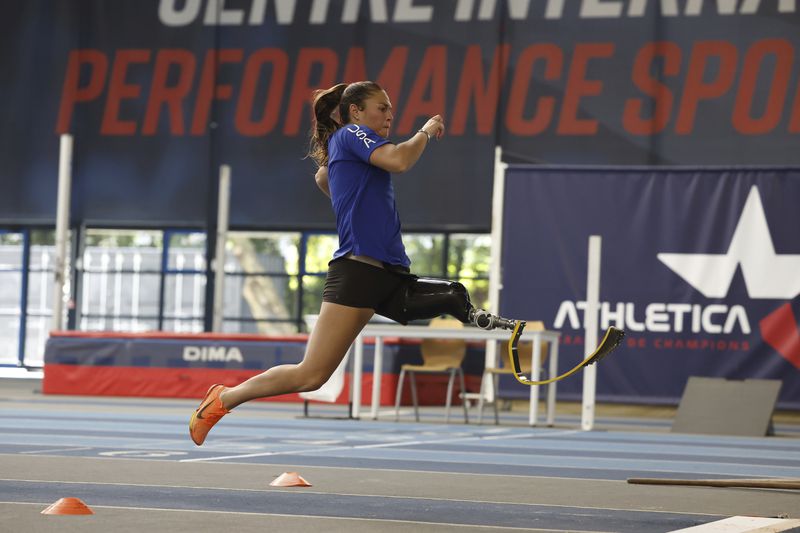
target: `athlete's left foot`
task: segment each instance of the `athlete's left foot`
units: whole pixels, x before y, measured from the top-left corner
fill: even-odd
[[[195,444],[199,446],[202,445],[208,433],[211,429],[229,410],[224,407],[220,398],[220,394],[226,389],[222,384],[216,384],[211,386],[200,405],[190,418],[189,429],[190,436]]]

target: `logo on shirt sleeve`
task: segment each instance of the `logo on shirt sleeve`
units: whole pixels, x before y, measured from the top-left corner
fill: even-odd
[[[365,146],[365,147],[369,149],[371,144],[375,144],[377,142],[374,140],[369,138],[367,132],[361,129],[359,125],[355,124],[351,124],[347,129],[348,132],[354,133],[357,138],[361,139]]]

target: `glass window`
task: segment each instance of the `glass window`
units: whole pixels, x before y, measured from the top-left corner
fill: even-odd
[[[315,314],[319,313],[322,302],[322,296],[326,277],[323,275],[307,275],[303,277],[303,298],[302,315]]]
[[[322,295],[329,262],[339,245],[337,234],[309,234],[306,241],[305,274],[302,278],[302,301],[297,326],[300,331],[307,331],[304,316],[318,314],[322,303]]]
[[[167,270],[164,274],[163,330],[179,332],[202,332],[204,328],[206,273],[205,272],[206,234],[199,232],[183,232],[171,231],[165,234],[167,241]]]
[[[205,268],[206,234],[199,232],[176,232],[170,231],[168,241],[168,270],[188,270],[203,271]]]
[[[406,249],[406,253],[411,261],[411,267],[412,273],[421,276],[425,276],[441,278],[445,276],[443,261],[444,261],[444,236],[440,234],[404,234],[404,244]]]
[[[193,319],[182,316],[175,318],[167,317],[165,316],[163,323],[163,331],[182,333],[202,333],[204,330],[203,318]]]
[[[312,234],[307,237],[305,264],[305,273],[326,273],[328,268],[328,264],[332,258],[334,253],[338,248],[338,235],[334,234]]]
[[[159,311],[163,313],[162,330],[185,332],[202,332],[204,325],[206,281],[206,235],[195,231],[119,230],[91,228],[85,231],[84,251],[80,261],[79,328],[85,330],[138,331],[156,330],[159,325]],[[226,244],[223,332],[281,335],[305,330],[304,315],[319,313],[328,263],[339,243],[335,233],[265,232],[230,232]],[[488,300],[488,278],[491,249],[491,236],[484,234],[409,233],[403,236],[414,274],[458,280],[467,287],[475,306],[486,307]],[[54,231],[32,231],[29,263],[26,350],[35,358],[41,358],[50,325],[54,255]],[[19,297],[22,281],[22,252],[25,234],[0,233],[0,348],[6,343],[5,353],[16,354],[20,316]],[[166,244],[167,271],[162,272],[163,248]]]
[[[456,280],[465,285],[469,292],[472,303],[477,307],[487,308],[489,303],[488,282],[491,253],[491,236],[486,234],[451,234],[449,241],[447,276],[451,279]]]
[[[451,234],[450,239],[450,244],[448,252],[448,276],[456,279],[484,277],[488,278],[491,258],[491,236],[482,234]]]
[[[25,354],[24,359],[25,364],[31,366],[43,366],[45,344],[52,326],[53,300],[53,284],[56,259],[55,240],[55,231],[51,230],[38,229],[30,231],[30,248],[28,282]],[[71,231],[67,236],[66,265],[67,272],[71,269],[70,259],[71,255]],[[64,293],[67,298],[72,299],[71,277],[67,277]],[[63,323],[66,327],[67,322],[66,317],[69,305],[63,305],[64,314]]]
[[[278,276],[256,275],[240,276],[228,274],[225,279],[225,300],[224,315],[225,319],[263,320],[280,319],[284,320],[293,319],[297,313],[297,294],[296,283],[291,283],[292,278],[285,276]]]
[[[25,357],[26,363],[32,366],[43,366],[44,347],[52,324],[52,306],[54,275],[55,249],[54,244],[33,244],[30,251],[30,267],[28,275],[28,290]],[[37,242],[43,242],[40,237]]]
[[[283,274],[296,275],[298,271],[298,254],[300,238],[300,233],[265,233],[229,232],[226,244],[226,262],[225,271],[229,272],[253,274]]]
[[[230,232],[227,239],[224,294],[223,331],[241,333],[255,333],[267,335],[282,335],[297,332],[296,322],[298,313],[298,271],[300,234],[283,232]]]
[[[23,238],[22,234],[13,232],[6,232],[0,229],[0,246],[21,246]]]
[[[85,244],[82,259],[82,274],[79,329],[86,330],[131,331],[138,332],[157,329],[158,310],[160,287],[161,253],[163,238],[161,231],[100,229],[87,229],[85,233]]]
[[[203,330],[205,291],[206,280],[205,275],[193,271],[185,272],[179,270],[171,273],[165,277],[164,304],[164,330],[182,332]]]
[[[22,244],[23,236],[19,233],[6,233],[0,232],[0,364],[17,364],[19,351],[20,306],[22,281],[22,257],[23,249]]]
[[[0,314],[0,351],[0,364],[5,365],[18,365],[19,341],[19,335],[20,321],[18,308],[14,310],[10,310],[5,307]]]

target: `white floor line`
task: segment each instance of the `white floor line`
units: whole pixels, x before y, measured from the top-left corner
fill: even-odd
[[[50,453],[54,452],[77,451],[90,450],[94,447],[67,447],[69,448],[51,449],[47,449],[28,451],[23,451],[18,453],[25,454],[29,454]]]
[[[495,477],[499,474],[475,472],[463,472],[443,470],[424,470],[381,467],[380,471],[416,474],[440,474],[454,476],[476,476]],[[545,479],[590,481],[594,483],[625,483],[625,479],[581,478],[547,475],[536,475],[502,474],[503,478],[540,479]],[[98,456],[79,456],[79,460],[102,461],[117,461],[123,459],[127,461],[154,462],[164,463],[165,459],[157,459],[137,457],[128,457],[122,458]],[[348,467],[322,465],[309,465],[309,468],[333,470],[352,470],[373,472],[377,469],[371,467],[346,466]],[[226,465],[254,466],[254,463],[247,463],[227,462]],[[41,454],[36,456],[62,459],[66,456]],[[0,452],[0,457],[13,457],[19,454]],[[256,465],[272,467],[274,464]]]
[[[354,497],[361,498],[377,498],[411,500],[418,500],[475,504],[564,508],[575,508],[577,505],[565,504],[496,501],[487,500],[444,498],[429,496],[396,495],[376,494],[361,494],[355,493],[314,491],[304,487],[301,494],[308,495]],[[3,482],[37,483],[48,484],[83,485],[177,489],[221,491],[231,491],[263,493],[280,491],[284,489],[276,488],[267,489],[247,488],[217,487],[130,483],[82,481],[35,480],[17,479],[0,479]],[[677,514],[691,516],[719,516],[719,513],[702,513],[690,511],[661,510],[651,509],[630,509],[614,507],[580,505],[580,509],[588,509],[602,511],[657,514]]]
[[[176,509],[137,507],[91,505],[92,509],[126,510],[135,511],[158,511],[184,513],[194,513],[252,516],[292,518],[309,518],[317,520],[348,520],[383,523],[416,524],[423,526],[444,526],[488,529],[502,531],[531,531],[531,528],[458,523],[387,519],[379,518],[345,517],[322,515],[311,515],[272,513],[243,512],[183,509]],[[25,505],[48,506],[53,502],[44,503],[28,502],[16,502],[0,501],[0,505]],[[546,529],[536,528],[537,532],[563,533],[564,529]],[[614,533],[594,530],[571,530],[572,533]],[[87,519],[91,520],[91,515]]]
[[[283,455],[301,455],[309,453],[324,452],[344,450],[398,447],[426,444],[435,444],[484,440],[512,439],[525,438],[539,438],[539,435],[521,434],[516,435],[496,435],[452,438],[428,440],[420,440],[361,445],[313,448],[302,450],[294,450],[275,452],[266,452],[250,454],[243,454],[202,458],[184,459],[180,462],[202,462],[272,456]],[[541,437],[579,433],[581,430],[567,430],[565,431],[541,436]]]

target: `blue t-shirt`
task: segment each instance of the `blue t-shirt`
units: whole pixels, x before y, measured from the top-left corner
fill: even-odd
[[[397,212],[390,173],[369,163],[370,156],[375,149],[389,142],[366,126],[348,124],[336,131],[328,141],[328,180],[332,203],[336,218],[339,241],[339,248],[334,254],[334,259],[350,254],[367,256],[394,265],[411,266],[402,241],[400,220]]]

